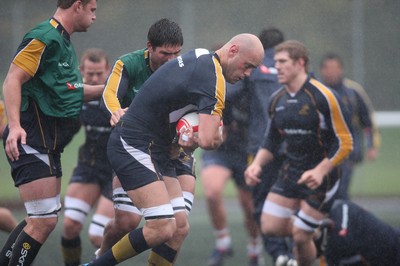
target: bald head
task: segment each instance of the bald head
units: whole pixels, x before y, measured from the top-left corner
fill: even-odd
[[[264,57],[264,49],[261,42],[258,37],[252,34],[244,33],[235,36],[231,39],[216,52],[220,58],[223,71],[225,77],[228,82],[234,83],[250,75],[252,70],[257,67],[261,64]]]

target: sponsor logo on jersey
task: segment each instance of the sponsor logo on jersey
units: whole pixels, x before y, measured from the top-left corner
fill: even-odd
[[[268,67],[264,65],[261,65],[260,68],[260,72],[264,74],[272,74],[276,75],[278,73],[276,68],[272,67]]]
[[[312,131],[311,130],[301,129],[284,129],[284,132],[288,135],[307,135],[312,133]]]
[[[66,62],[59,62],[58,65],[60,67],[70,67],[70,65]]]
[[[66,82],[66,83],[68,90],[74,90],[79,88],[83,88],[83,83],[76,83],[72,84],[68,82]]]
[[[182,56],[178,56],[177,58],[179,67],[182,67],[180,68],[184,67],[184,65],[183,61]]]
[[[309,114],[309,110],[310,108],[308,104],[304,104],[306,105],[303,105],[299,112],[299,115],[306,116]]]

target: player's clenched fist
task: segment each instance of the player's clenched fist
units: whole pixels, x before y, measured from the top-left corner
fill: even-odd
[[[119,121],[121,118],[126,112],[128,108],[123,108],[125,109],[119,109],[114,112],[113,113],[111,117],[110,122],[111,126],[115,126]]]
[[[249,165],[245,171],[245,180],[247,185],[252,186],[256,185],[262,181],[258,178],[261,174],[262,169],[260,165],[253,163],[250,165]]]

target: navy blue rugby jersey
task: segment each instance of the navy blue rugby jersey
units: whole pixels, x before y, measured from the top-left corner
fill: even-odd
[[[148,80],[142,85],[141,89],[129,107],[127,113],[121,118],[121,122],[132,129],[138,134],[136,138],[153,140],[156,144],[169,145],[175,136],[175,126],[180,117],[186,113],[195,110],[203,114],[217,115],[221,117],[225,104],[226,85],[219,59],[217,55],[205,49],[195,49],[166,63],[150,76]]]
[[[310,78],[296,94],[290,94],[286,89],[282,88],[275,93],[270,99],[269,111],[271,119],[266,134],[263,147],[273,152],[284,139],[287,145],[285,154],[290,167],[303,170],[311,169],[317,165],[323,158],[327,157],[336,166],[349,155],[352,149],[352,137],[348,125],[348,119],[342,111],[340,102],[335,96],[333,92],[317,80]]]

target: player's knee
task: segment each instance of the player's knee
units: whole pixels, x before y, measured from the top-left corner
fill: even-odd
[[[175,236],[182,239],[185,239],[189,233],[190,229],[190,226],[189,221],[188,221],[186,212],[175,213],[176,223],[176,229]]]
[[[67,217],[64,217],[63,226],[63,232],[64,236],[70,239],[77,237],[82,229],[83,225],[79,222],[71,219]]]
[[[117,228],[125,233],[126,233],[138,227],[142,217],[136,213],[127,211],[116,210],[115,214],[114,223],[113,225]]]
[[[185,199],[182,195],[182,197],[177,197],[171,200],[171,204],[173,209],[176,221],[177,230],[176,234],[181,235],[179,236],[185,237],[189,232],[189,226],[188,217],[185,204]]]
[[[222,191],[219,189],[211,187],[208,187],[210,188],[204,190],[204,195],[208,201],[212,202],[216,202],[221,200],[222,196]]]
[[[88,230],[89,238],[92,244],[97,247],[100,247],[105,227],[109,222],[111,218],[104,215],[99,214],[95,214],[92,219],[91,223]]]
[[[291,223],[290,221],[295,212],[290,209],[277,204],[271,201],[267,200],[264,204],[261,217],[261,230],[264,235],[271,236],[286,236],[291,235]]]
[[[295,227],[294,226],[292,235],[294,244],[299,246],[302,245],[303,245],[312,241],[312,232],[305,231],[301,229]]]
[[[275,235],[275,231],[273,227],[271,227],[271,225],[263,216],[261,219],[261,231],[263,235],[269,236],[273,236]]]
[[[175,233],[177,229],[176,220],[174,216],[174,212],[171,204],[165,204],[149,208],[142,208],[143,215],[146,221],[145,227],[150,231],[152,235],[157,236],[161,243],[168,241],[172,238]]]
[[[159,222],[160,227],[157,228],[157,234],[163,241],[161,242],[166,242],[172,239],[174,236],[177,230],[176,222],[175,219],[159,219],[158,224]]]
[[[97,248],[101,248],[99,247],[101,246],[103,237],[101,236],[93,235],[89,235],[89,239],[93,246]]]
[[[60,198],[58,194],[57,196],[50,198],[41,199],[33,201],[29,201],[24,203],[27,213],[29,217],[28,221],[28,225],[36,232],[38,232],[43,235],[48,235],[53,231],[56,226],[58,219],[58,214],[61,208]]]
[[[113,200],[115,212],[114,225],[119,228],[126,233],[138,227],[142,217],[142,213],[133,203],[126,192],[120,187],[116,187],[113,191]]]
[[[293,226],[292,233],[295,244],[303,244],[312,240],[312,236],[315,230],[319,225],[320,223],[321,222],[308,215],[301,210],[296,214],[293,224]]]
[[[30,218],[28,221],[28,226],[32,228],[31,229],[37,233],[38,233],[43,236],[48,236],[55,228],[57,224],[58,219],[57,217],[43,218],[39,218],[35,217],[37,218]]]

